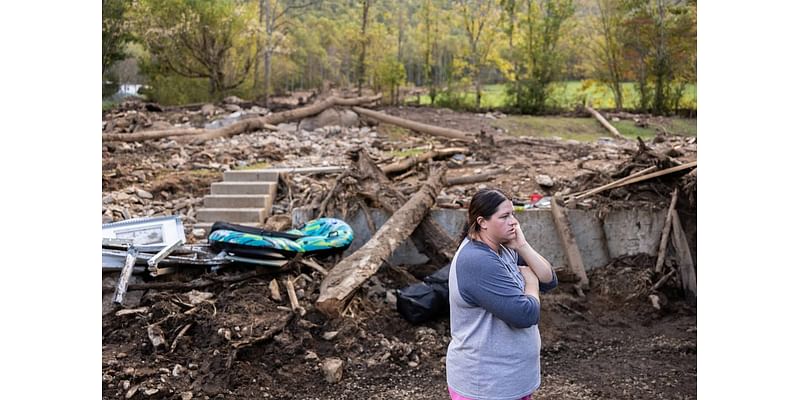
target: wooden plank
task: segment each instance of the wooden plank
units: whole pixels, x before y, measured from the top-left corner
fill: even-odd
[[[671,229],[671,217],[676,205],[678,192],[677,188],[673,190],[670,204],[662,231],[657,260],[655,266],[655,273],[661,273],[663,267],[667,245]]]
[[[676,210],[672,210],[672,244],[676,251],[679,265],[679,270],[683,289],[687,299],[692,304],[696,304],[697,289],[696,274],[690,248],[681,224],[678,214]]]
[[[609,189],[617,187],[622,186],[628,181],[651,172],[657,168],[656,166],[652,166],[645,169],[625,177],[612,182],[579,194],[573,195],[576,200],[578,200],[603,191]]]
[[[570,228],[568,220],[560,202],[564,202],[558,194],[553,197],[551,204],[551,210],[558,235],[563,247],[567,260],[568,265],[572,271],[579,279],[577,285],[582,289],[588,289],[589,282],[581,255],[574,236]]]
[[[636,178],[630,180],[625,182],[617,187],[625,186],[631,184],[661,176],[672,173],[681,171],[690,168],[697,166],[697,161],[693,161],[688,163],[669,168],[656,172]]]

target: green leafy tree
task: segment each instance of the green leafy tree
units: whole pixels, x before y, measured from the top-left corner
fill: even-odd
[[[125,49],[126,42],[131,40],[131,36],[125,23],[125,13],[129,6],[130,0],[103,0],[102,5],[102,71],[104,76],[114,62],[122,60],[126,58]]]
[[[595,29],[601,34],[590,44],[594,61],[594,73],[598,80],[608,86],[613,93],[616,110],[620,110],[623,106],[623,95],[622,84],[625,78],[625,70],[623,49],[624,37],[623,23],[624,11],[621,0],[596,0],[598,14],[594,21]]]
[[[565,22],[574,12],[574,7],[571,0],[527,0],[522,2],[520,24],[521,39],[513,54],[518,57],[522,68],[517,78],[521,82],[510,89],[517,102],[516,107],[525,112],[538,112],[544,110],[552,89],[551,84],[558,80],[564,64],[563,54],[558,49],[559,41],[563,32],[562,28]]]
[[[696,51],[696,2],[668,2],[664,0],[625,0],[624,5],[627,11],[624,23],[626,32],[624,36],[627,62],[636,78],[636,84],[639,95],[639,108],[658,114],[665,114],[680,100],[687,83],[696,79]]]
[[[495,45],[496,33],[500,17],[498,4],[491,0],[459,0],[458,4],[468,43],[468,62],[465,66],[471,76],[475,88],[476,100],[476,108],[480,108],[481,100],[481,74],[486,67],[490,53]]]
[[[210,95],[217,99],[244,82],[256,56],[256,44],[259,33],[257,15],[257,7],[254,3],[231,0],[139,0],[134,7],[135,23],[137,35],[151,55],[155,68],[150,69],[151,73],[175,74],[182,77],[204,79],[208,81]]]

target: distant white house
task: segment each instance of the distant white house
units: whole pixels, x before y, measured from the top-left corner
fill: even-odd
[[[138,84],[136,84],[124,83],[119,86],[118,94],[123,95],[137,95],[139,89],[144,85]]]

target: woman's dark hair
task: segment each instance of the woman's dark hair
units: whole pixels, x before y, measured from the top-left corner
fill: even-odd
[[[473,195],[470,201],[468,211],[468,217],[464,227],[462,238],[474,233],[480,232],[480,227],[477,222],[477,217],[481,217],[488,219],[495,213],[501,204],[511,198],[499,189],[491,188],[483,188]]]

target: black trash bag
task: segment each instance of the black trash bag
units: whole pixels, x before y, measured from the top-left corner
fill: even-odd
[[[449,264],[443,268],[423,279],[423,282],[416,283],[401,289],[397,289],[397,310],[406,320],[412,323],[417,324],[432,320],[449,312],[449,292],[448,288]]]
[[[449,278],[450,262],[445,267],[441,268],[432,274],[424,278],[423,282],[427,283],[444,301],[445,305],[449,306]]]

